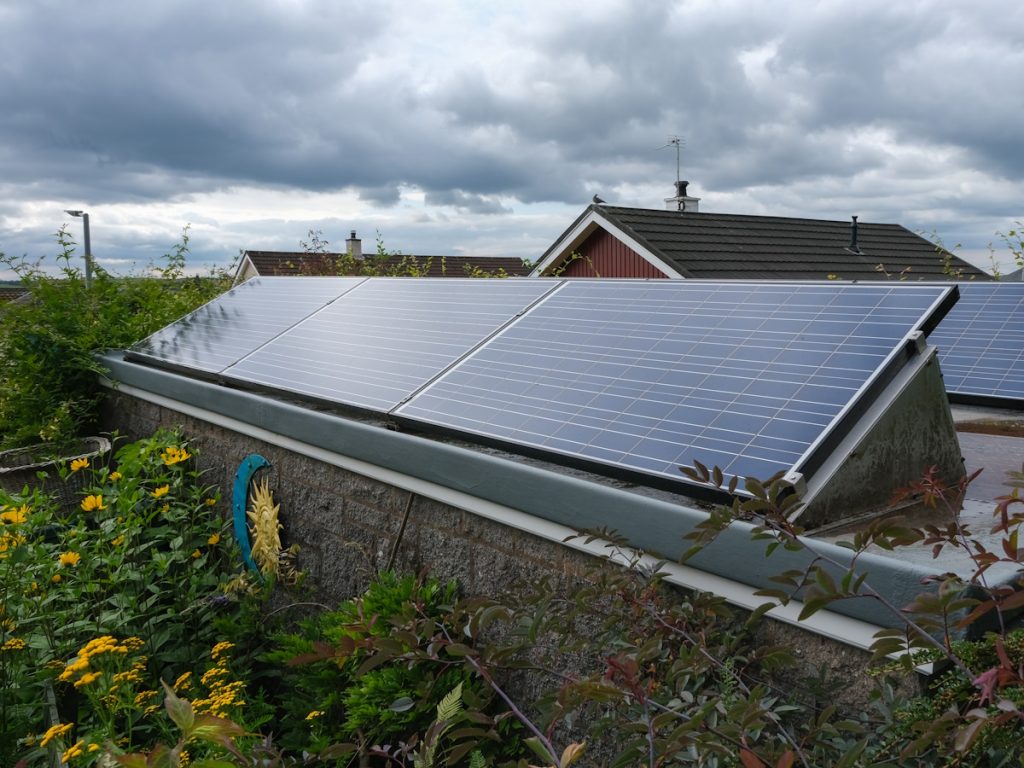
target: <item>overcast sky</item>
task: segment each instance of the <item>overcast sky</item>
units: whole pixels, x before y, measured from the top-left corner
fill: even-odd
[[[482,1],[257,2],[0,0],[0,252],[54,261],[54,232],[65,222],[79,238],[82,225],[61,212],[70,207],[91,212],[93,254],[110,270],[123,272],[169,250],[185,224],[190,224],[194,265],[227,264],[242,249],[296,250],[312,228],[340,250],[351,228],[369,245],[379,231],[387,248],[407,253],[539,256],[597,194],[614,204],[661,208],[675,181],[676,158],[666,139],[683,136],[682,173],[705,211],[893,222],[937,237],[986,266],[989,242],[1024,216],[1024,4],[1001,2],[806,2]]]

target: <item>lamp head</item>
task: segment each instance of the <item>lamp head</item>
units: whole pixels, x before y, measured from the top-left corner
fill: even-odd
[[[84,212],[80,210],[65,210],[65,214],[66,213],[74,217],[81,217]]]

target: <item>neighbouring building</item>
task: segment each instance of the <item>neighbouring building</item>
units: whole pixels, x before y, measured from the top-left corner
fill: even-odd
[[[990,279],[986,273],[900,225],[858,222],[855,216],[850,222],[796,218],[700,212],[698,199],[687,194],[687,182],[678,182],[676,196],[666,199],[666,209],[629,208],[598,203],[590,204],[544,254],[533,271],[533,276],[746,279],[840,279],[849,280],[910,279]]]
[[[361,241],[352,230],[345,252],[296,252],[249,250],[243,252],[235,277],[235,285],[256,276],[272,277],[283,276],[334,276],[352,272],[353,263],[361,265],[371,262],[375,272],[385,275],[413,275],[427,277],[460,277],[482,275],[509,276],[526,276],[532,267],[519,258],[491,256],[392,254],[381,256],[363,253]]]

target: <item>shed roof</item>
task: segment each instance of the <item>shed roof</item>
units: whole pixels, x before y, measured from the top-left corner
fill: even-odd
[[[592,204],[541,258],[541,267],[549,270],[579,244],[579,234],[587,234],[597,225],[633,241],[661,263],[672,276],[721,279],[824,279],[833,276],[843,279],[868,280],[901,277],[912,279],[988,279],[987,274],[933,243],[897,224],[857,223],[858,254],[851,249],[852,222],[795,218],[645,209]]]

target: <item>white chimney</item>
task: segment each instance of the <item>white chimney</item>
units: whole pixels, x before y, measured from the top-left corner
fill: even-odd
[[[676,189],[676,196],[665,199],[666,208],[667,210],[691,213],[696,213],[699,209],[699,198],[692,197],[687,194],[687,189],[688,181],[678,181],[675,183]]]
[[[362,260],[363,256],[361,246],[361,239],[356,238],[356,231],[352,230],[349,239],[346,240],[346,249],[347,253],[357,260]]]

